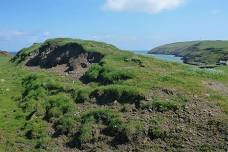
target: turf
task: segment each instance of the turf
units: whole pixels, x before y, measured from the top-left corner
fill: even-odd
[[[152,150],[164,150],[163,143],[166,143],[166,151],[188,150],[192,148],[196,151],[198,151],[197,147],[205,147],[205,143],[207,149],[225,151],[224,144],[225,139],[223,130],[227,128],[226,120],[228,112],[228,97],[226,93],[226,88],[228,87],[228,70],[227,66],[221,66],[211,70],[198,68],[193,66],[175,63],[161,61],[150,57],[142,56],[126,51],[122,51],[111,45],[99,42],[70,39],[52,39],[40,44],[36,44],[21,51],[9,63],[10,57],[0,57],[0,101],[1,105],[0,112],[0,142],[0,151],[69,151],[73,149],[78,150],[112,150],[129,149],[133,150],[140,149],[145,151]],[[84,75],[82,79],[75,79],[69,76],[49,71],[46,69],[33,69],[24,65],[30,56],[48,45],[64,46],[75,43],[78,44],[87,52],[96,52],[100,53],[104,56],[101,61],[91,66]],[[186,132],[197,129],[202,136]],[[194,138],[190,145],[184,139],[190,138]],[[221,90],[213,85],[215,85],[225,88],[225,90]],[[218,138],[215,143],[213,138]]]

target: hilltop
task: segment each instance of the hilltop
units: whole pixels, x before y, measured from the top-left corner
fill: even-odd
[[[216,65],[227,64],[228,58],[228,41],[193,41],[189,42],[180,42],[164,45],[153,49],[148,53],[163,54],[170,54],[178,56],[183,57],[183,61],[188,64],[198,65],[202,66],[209,65]]]
[[[14,58],[0,57],[0,80],[1,85],[0,96],[0,122],[0,151],[95,151],[196,151],[227,151],[227,137],[228,123],[227,119],[228,109],[228,67],[218,67],[213,70],[209,70],[176,63],[161,61],[150,57],[137,55],[131,52],[121,50],[112,45],[101,42],[62,38],[48,40],[42,43],[36,43],[29,47],[22,49]]]

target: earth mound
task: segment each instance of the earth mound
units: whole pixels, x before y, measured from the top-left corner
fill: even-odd
[[[110,53],[107,48],[115,49],[115,47],[107,44],[93,41],[86,41],[71,39],[66,39],[61,38],[57,39],[52,39],[48,40],[43,43],[34,43],[31,47],[23,49],[14,57],[11,61],[17,64],[23,63],[25,65],[32,68],[37,67],[57,72],[61,74],[69,74],[75,78],[79,78],[84,75],[91,65],[95,63],[99,63],[102,59],[106,53]],[[106,52],[102,51],[106,48]]]
[[[11,70],[8,74],[14,76],[10,83],[14,84],[20,82],[22,90],[17,98],[9,96],[11,100],[15,98],[15,102],[22,112],[24,117],[20,118],[25,122],[21,124],[19,135],[29,141],[28,148],[43,151],[114,151],[118,152],[129,151],[227,151],[227,131],[228,125],[227,117],[228,109],[226,92],[222,93],[218,88],[223,90],[227,88],[227,82],[228,74],[225,69],[215,72],[175,63],[165,62],[148,57],[137,55],[131,52],[126,51],[122,51],[111,45],[99,42],[73,39],[52,39],[41,43],[35,43],[31,47],[23,49],[11,60],[14,64],[19,64],[23,66],[17,66],[11,65],[12,69],[8,68],[6,71]],[[19,77],[17,70],[26,70],[27,76],[22,73],[23,77]],[[50,72],[50,70],[62,74],[57,75]],[[73,81],[69,76],[73,76]]]

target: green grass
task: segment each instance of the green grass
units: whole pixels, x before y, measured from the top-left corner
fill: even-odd
[[[139,104],[140,100],[142,100],[144,99],[144,95],[142,90],[138,89],[138,88],[121,85],[110,85],[108,86],[100,87],[93,92],[92,92],[91,96],[93,96],[97,98],[97,102],[101,104],[113,103],[115,100],[121,103],[132,103]]]
[[[228,110],[228,99],[227,95],[215,90],[209,88],[202,82],[211,81],[221,83],[228,87],[228,67],[218,67],[212,70],[199,69],[191,66],[175,63],[166,62],[144,56],[136,55],[130,52],[122,51],[111,45],[103,43],[91,41],[85,41],[74,39],[52,39],[23,50],[14,58],[14,63],[8,62],[9,58],[4,57],[0,57],[0,104],[1,102],[0,115],[0,151],[4,151],[9,148],[13,151],[28,151],[31,149],[35,151],[50,151],[56,148],[61,151],[61,147],[55,146],[53,141],[54,139],[50,131],[54,132],[55,136],[66,145],[70,140],[74,144],[84,145],[99,142],[107,138],[109,143],[116,145],[121,144],[135,144],[137,140],[144,139],[146,136],[152,140],[168,140],[169,132],[159,120],[153,121],[153,117],[161,117],[161,119],[167,121],[178,112],[182,111],[187,103],[193,101],[196,97],[198,102],[209,102],[217,104],[224,111],[223,115],[227,116]],[[77,44],[81,46],[86,52],[96,52],[100,53],[104,56],[100,62],[92,65],[84,75],[82,80],[76,80],[66,76],[61,76],[54,73],[49,73],[45,70],[31,70],[17,64],[22,63],[32,53],[36,52],[39,48],[51,45],[51,44],[63,47],[66,45]],[[97,138],[94,134],[94,128],[108,129],[108,136],[101,131]],[[128,106],[130,112],[125,112],[121,110],[124,106]],[[185,126],[190,127],[196,125],[191,122]]]
[[[11,151],[18,150],[15,147],[16,142],[14,141],[18,141],[27,142],[22,138],[21,138],[17,132],[18,131],[20,130],[20,126],[21,128],[25,122],[24,115],[22,111],[17,105],[18,104],[11,99],[13,99],[20,95],[22,89],[23,89],[21,85],[21,80],[23,76],[26,72],[23,70],[19,69],[12,65],[8,63],[9,58],[1,57],[0,58],[0,85],[1,90],[0,95],[0,102],[1,106],[0,111],[0,134],[1,138],[0,143],[0,151],[4,151],[7,150]]]

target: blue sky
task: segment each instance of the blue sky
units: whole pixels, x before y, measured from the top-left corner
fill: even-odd
[[[147,50],[162,44],[179,41],[200,40],[223,40],[228,39],[228,0],[0,0],[0,50],[17,51],[24,47],[26,47],[34,42],[40,42],[48,38],[61,37],[69,37],[87,39],[91,39],[111,43],[122,49],[139,50]]]

